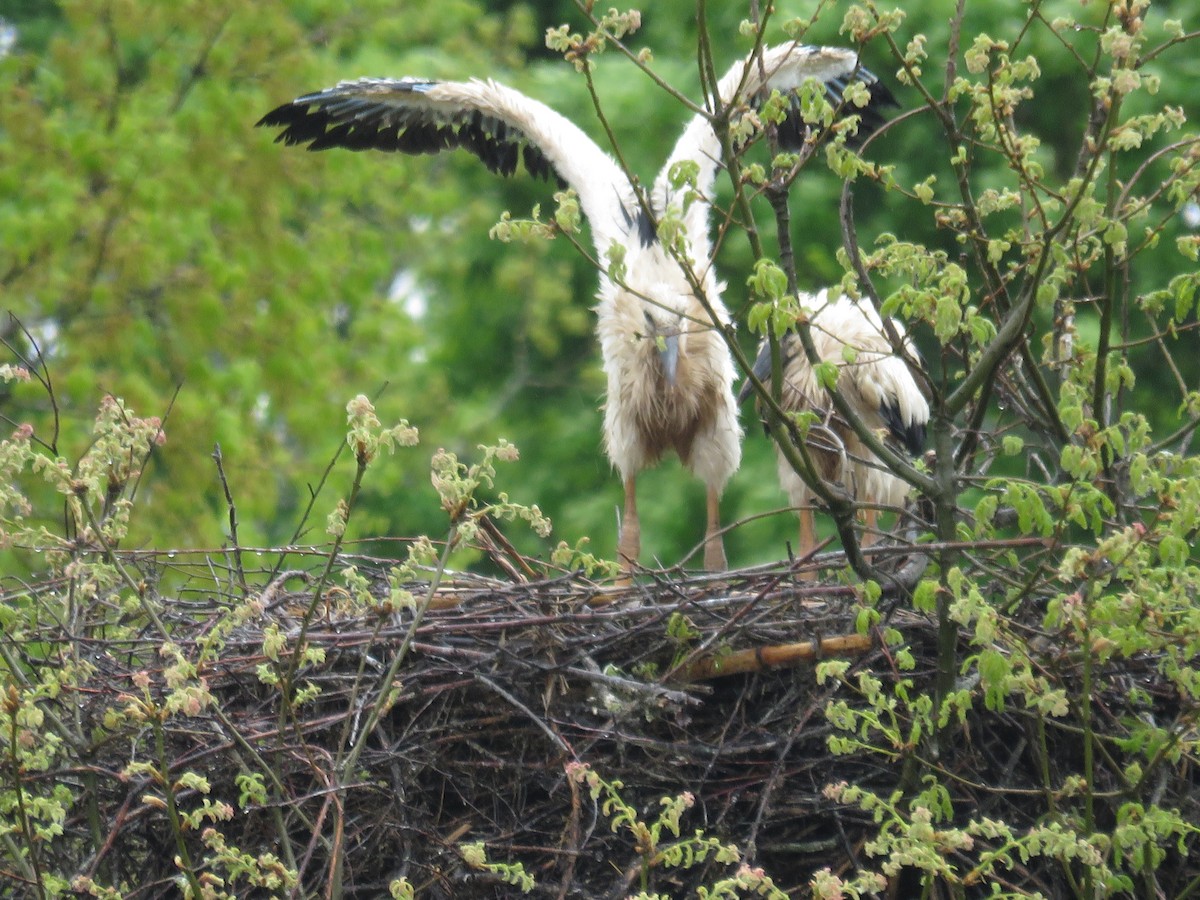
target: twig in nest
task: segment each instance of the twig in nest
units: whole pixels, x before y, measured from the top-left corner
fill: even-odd
[[[489,516],[483,515],[478,518],[480,542],[490,558],[516,582],[521,583],[527,582],[529,577],[535,576],[535,572]],[[523,572],[517,569],[518,564]]]
[[[489,678],[476,672],[474,677],[480,683],[485,685],[498,694],[514,707],[524,713],[532,723],[545,733],[556,746],[565,754],[574,757],[574,751],[566,741],[552,729],[544,719],[538,716],[526,705],[508,691]]]
[[[856,655],[867,652],[873,645],[872,637],[852,634],[815,639],[810,641],[760,647],[699,659],[683,669],[678,680],[702,680],[749,672],[761,672],[774,668],[794,666],[832,656]]]

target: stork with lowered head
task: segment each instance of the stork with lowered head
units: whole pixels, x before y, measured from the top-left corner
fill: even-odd
[[[866,430],[909,455],[918,456],[923,446],[930,408],[914,373],[920,357],[899,321],[885,323],[870,303],[824,291],[799,297],[815,356],[811,359],[796,329],[786,332],[781,342],[782,386],[779,405],[786,414],[811,413],[804,438],[814,470],[811,477],[842,490],[849,499],[861,505],[866,525],[863,544],[876,540],[878,512],[884,508],[901,509],[910,490],[908,483],[888,469],[831,400],[830,391],[837,391],[852,415],[856,416]],[[777,444],[776,451],[779,481],[799,517],[799,555],[806,555],[817,546],[814,516],[817,492],[796,470]],[[752,370],[769,389],[772,363],[768,344],[762,343]],[[837,367],[837,382],[828,390],[818,377],[817,364],[830,363]],[[745,381],[738,400],[749,395],[752,382]]]

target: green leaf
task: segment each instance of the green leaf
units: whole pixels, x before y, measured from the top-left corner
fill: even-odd
[[[824,361],[814,365],[813,370],[819,384],[823,387],[829,390],[836,389],[840,372],[840,367],[836,363],[828,361]]]
[[[756,261],[753,274],[747,279],[747,284],[752,289],[756,296],[772,300],[777,300],[781,298],[787,293],[788,281],[786,274],[777,264],[770,260],[764,258]]]
[[[940,587],[937,581],[926,579],[918,583],[913,595],[913,605],[916,610],[928,613],[934,613],[937,609],[937,597]]]

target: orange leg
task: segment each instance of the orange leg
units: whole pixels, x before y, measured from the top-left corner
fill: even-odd
[[[798,509],[799,526],[798,547],[797,558],[802,559],[815,549],[817,543],[815,531],[814,514],[811,506],[805,506]],[[798,576],[804,580],[817,580],[817,573],[812,570],[805,570]]]
[[[625,498],[624,511],[622,519],[618,547],[618,559],[623,572],[628,575],[636,565],[640,554],[640,526],[636,504],[635,477],[627,477],[624,482]]]
[[[727,560],[720,531],[719,502],[719,493],[714,489],[710,487],[707,493],[707,522],[704,552],[704,565],[706,570],[715,572],[727,570]]]

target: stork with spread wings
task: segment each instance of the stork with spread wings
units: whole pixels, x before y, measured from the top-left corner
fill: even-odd
[[[300,97],[269,112],[256,124],[284,128],[276,140],[319,150],[337,147],[422,154],[460,148],[475,154],[493,173],[513,175],[521,158],[533,176],[554,176],[576,193],[600,260],[607,259],[614,244],[623,250],[624,275],[618,280],[601,270],[595,311],[607,384],[603,430],[606,452],[624,480],[624,508],[617,551],[626,571],[636,565],[641,549],[635,490],[636,476],[671,450],[708,487],[704,563],[712,571],[726,568],[718,499],[740,462],[742,435],[733,388],[735,368],[723,334],[729,319],[714,270],[709,234],[709,202],[723,152],[709,112],[698,112],[686,127],[647,195],[641,196],[617,162],[571,121],[543,104],[494,81],[442,82],[412,78],[384,79],[364,78]],[[855,51],[790,44],[768,48],[734,64],[717,84],[721,107],[772,89],[792,91],[811,78],[823,83],[835,106],[842,104],[842,91],[852,80],[865,84],[870,102],[857,112],[869,127],[880,105],[893,102],[886,88],[859,64]],[[683,222],[685,253],[677,256],[659,240],[657,224],[669,215]],[[684,161],[695,165],[695,185],[673,188],[668,173]],[[783,135],[802,140],[808,133],[797,117]]]

